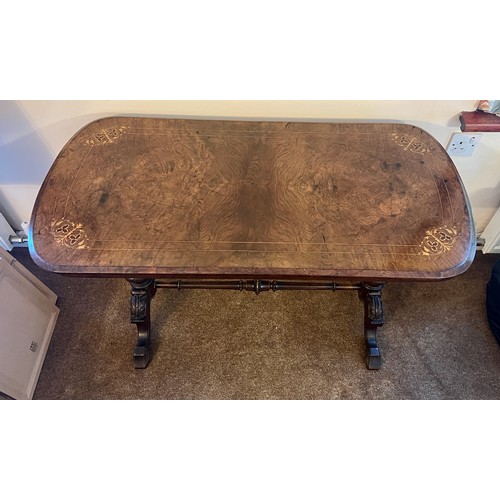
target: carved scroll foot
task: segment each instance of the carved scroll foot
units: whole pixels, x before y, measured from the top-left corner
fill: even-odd
[[[137,343],[134,349],[133,356],[135,368],[146,368],[150,360],[150,303],[155,293],[155,282],[152,278],[147,280],[141,279],[129,279],[131,286],[131,297],[130,301],[131,313],[131,323],[136,324],[137,328]]]
[[[377,328],[383,325],[384,321],[381,292],[384,284],[369,284],[363,283],[360,292],[360,296],[364,302],[365,310],[364,325],[364,329],[366,348],[366,365],[368,369],[377,370],[381,367],[381,357],[379,348],[377,342]]]

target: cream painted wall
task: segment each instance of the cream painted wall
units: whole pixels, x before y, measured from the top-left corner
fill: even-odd
[[[413,124],[425,129],[446,147],[452,133],[460,130],[458,116],[461,111],[475,109],[477,101],[465,100],[461,101],[4,101],[0,102],[0,209],[15,229],[20,229],[20,222],[29,219],[36,194],[55,157],[72,135],[89,122],[101,117],[113,115],[146,115],[153,116],[314,121],[395,121]],[[453,157],[471,200],[477,233],[482,232],[500,204],[500,134],[484,133],[473,157]]]

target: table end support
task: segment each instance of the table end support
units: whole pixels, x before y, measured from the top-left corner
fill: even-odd
[[[139,369],[146,368],[149,363],[151,354],[150,351],[150,303],[156,291],[154,279],[139,279],[133,278],[128,280],[131,285],[130,310],[131,314],[131,323],[137,325],[137,342],[133,352],[134,367]]]
[[[365,358],[367,368],[371,370],[378,370],[381,365],[381,357],[380,350],[377,343],[377,328],[383,325],[384,321],[382,299],[381,292],[384,284],[361,283],[360,297],[364,302],[365,311],[364,322],[364,330],[366,349],[366,354]]]

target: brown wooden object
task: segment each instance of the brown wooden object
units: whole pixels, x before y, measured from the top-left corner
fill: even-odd
[[[475,242],[473,223],[467,197],[454,164],[440,144],[426,132],[414,126],[399,124],[307,123],[255,122],[117,117],[95,121],[78,132],[61,151],[48,174],[37,198],[30,227],[30,249],[33,259],[46,270],[76,275],[124,277],[132,282],[132,321],[149,329],[149,302],[156,287],[189,287],[189,283],[209,287],[261,290],[312,288],[321,282],[335,290],[336,280],[357,284],[365,303],[365,332],[382,324],[380,285],[390,280],[437,280],[456,276],[466,270],[474,258]],[[137,314],[147,309],[147,321]],[[370,333],[370,348],[376,347]]]
[[[480,110],[472,112],[462,112],[459,117],[461,125],[461,130],[464,132],[500,132],[500,118],[494,114],[484,112]]]

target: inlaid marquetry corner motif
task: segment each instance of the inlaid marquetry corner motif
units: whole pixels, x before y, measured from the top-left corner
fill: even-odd
[[[437,228],[427,230],[423,239],[420,245],[421,250],[419,254],[429,256],[438,255],[451,250],[455,242],[457,235],[457,231],[455,227],[444,226]]]
[[[105,129],[101,129],[98,133],[95,134],[85,141],[85,144],[90,145],[102,145],[112,143],[116,141],[120,137],[124,134],[127,127],[125,126],[121,126],[117,127],[110,127]]]
[[[54,220],[51,224],[50,230],[56,242],[60,245],[75,249],[84,249],[88,248],[87,244],[89,239],[84,229],[82,224],[73,222],[67,219],[63,218],[58,220]]]
[[[395,142],[406,150],[415,153],[421,154],[425,154],[429,152],[429,149],[425,143],[419,140],[414,137],[393,133],[392,138]]]

